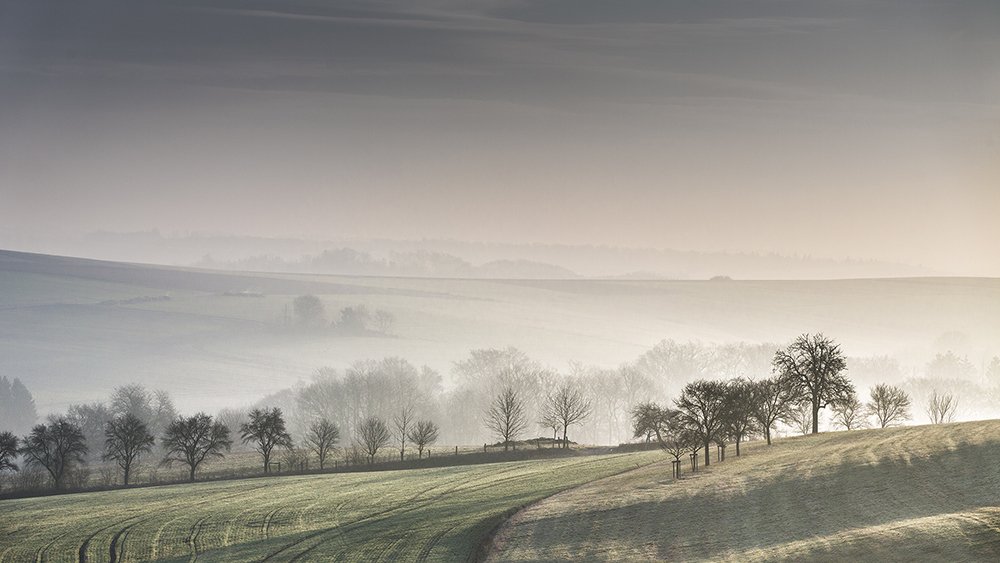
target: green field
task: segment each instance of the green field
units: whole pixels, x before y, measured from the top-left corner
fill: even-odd
[[[847,355],[897,354],[903,363],[920,367],[934,356],[936,338],[953,330],[968,336],[971,352],[1000,353],[1000,280],[960,278],[810,281],[728,281],[472,280],[235,273],[123,264],[0,251],[0,373],[21,379],[32,392],[42,413],[64,410],[68,404],[104,400],[114,387],[131,382],[168,390],[182,413],[241,406],[301,381],[308,381],[318,367],[344,368],[358,360],[396,356],[438,370],[447,379],[454,362],[467,358],[470,349],[514,346],[555,369],[565,370],[571,360],[610,368],[637,358],[661,340],[785,342],[804,332],[822,331],[835,337]],[[343,307],[361,305],[394,313],[397,319],[388,336],[342,336],[328,329],[298,330],[283,323],[294,297],[310,292],[321,297],[331,321]],[[99,305],[103,301],[167,295],[172,299],[124,305]],[[223,293],[250,289],[263,292],[264,298],[232,297]]]
[[[424,561],[459,562],[469,560],[487,533],[513,510],[570,487],[640,467],[663,458],[661,452],[602,455],[420,470],[248,479],[0,501],[0,562],[127,562],[142,561],[191,562]]]
[[[1000,560],[1000,420],[834,433],[777,440],[771,448],[756,442],[748,444],[746,454],[691,475],[673,481],[662,463],[595,482],[551,497],[513,517],[497,535],[490,562],[588,561],[755,562],[994,562]]]

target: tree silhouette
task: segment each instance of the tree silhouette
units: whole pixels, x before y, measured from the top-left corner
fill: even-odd
[[[705,466],[710,465],[710,456],[709,447],[725,430],[726,395],[727,391],[725,382],[701,380],[686,385],[680,397],[674,402],[680,412],[680,419],[684,425],[697,435],[702,445],[705,449]]]
[[[803,334],[784,350],[777,351],[773,361],[774,369],[783,377],[791,379],[797,383],[811,406],[812,434],[818,433],[819,410],[847,400],[854,391],[854,385],[842,374],[846,369],[846,361],[838,345],[819,332],[815,335]]]
[[[492,401],[486,415],[486,427],[503,442],[505,453],[509,450],[511,442],[515,441],[527,427],[527,420],[523,403],[519,395],[512,387],[507,386]]]
[[[439,434],[439,430],[436,424],[431,421],[419,421],[409,434],[409,441],[418,448],[418,458],[422,458],[422,453],[425,448],[437,441]]]
[[[357,439],[368,459],[369,464],[373,463],[378,451],[391,441],[391,433],[385,421],[376,416],[370,416],[362,421],[357,428]]]
[[[912,399],[900,388],[886,384],[878,384],[870,390],[871,401],[867,405],[869,413],[876,418],[881,428],[889,426],[902,424],[902,422],[911,418],[910,408]]]
[[[59,417],[46,424],[36,425],[28,436],[22,440],[22,446],[19,451],[25,459],[26,464],[43,468],[50,474],[56,489],[61,489],[65,478],[74,465],[83,464],[87,450],[84,436],[79,427],[72,423],[65,417]]]
[[[131,412],[117,416],[106,424],[105,435],[104,460],[115,460],[123,472],[123,485],[128,486],[133,464],[138,461],[141,454],[150,452],[155,440],[148,430],[146,424]]]
[[[19,440],[11,431],[4,431],[0,433],[0,472],[8,470],[17,471],[18,467],[14,461],[18,454],[18,448]]]
[[[251,445],[254,450],[261,454],[263,459],[264,473],[268,473],[272,450],[278,446],[291,449],[293,445],[290,434],[286,431],[285,424],[280,408],[275,407],[270,409],[253,409],[249,414],[249,420],[241,426],[241,437],[243,442]]]
[[[197,467],[208,457],[223,457],[223,450],[229,451],[232,445],[229,429],[221,423],[213,421],[212,417],[205,413],[200,413],[188,418],[181,417],[170,423],[161,441],[162,446],[166,453],[163,463],[181,462],[188,466],[190,480],[194,481]]]
[[[306,443],[311,450],[315,452],[320,464],[320,469],[324,468],[325,460],[338,442],[340,438],[340,431],[336,424],[324,418],[312,423],[306,435]]]
[[[585,399],[580,389],[571,387],[570,383],[565,383],[553,394],[549,396],[544,407],[543,422],[547,427],[554,423],[562,430],[562,448],[568,448],[567,430],[570,425],[584,423],[592,413],[591,402]]]

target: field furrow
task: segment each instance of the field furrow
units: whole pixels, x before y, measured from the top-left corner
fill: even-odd
[[[450,561],[466,559],[487,531],[506,513],[551,494],[596,479],[646,465],[663,456],[657,452],[577,457],[419,470],[261,478],[0,501],[0,529],[10,533],[0,534],[0,562],[34,561],[104,563],[159,561],[169,563],[214,563],[234,560],[273,563],[324,561]]]

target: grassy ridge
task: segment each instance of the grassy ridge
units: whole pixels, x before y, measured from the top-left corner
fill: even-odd
[[[669,478],[669,465],[656,464],[556,495],[517,515],[499,532],[491,562],[578,561],[829,561],[887,562],[940,561],[1000,561],[1000,421],[980,422],[835,433],[781,440],[770,448],[754,443],[747,454],[675,482]]]
[[[42,560],[52,562],[198,561],[205,563],[228,561],[466,561],[483,537],[506,513],[561,490],[650,463],[662,456],[657,452],[593,456],[423,470],[254,479],[71,495],[0,502],[0,563]]]

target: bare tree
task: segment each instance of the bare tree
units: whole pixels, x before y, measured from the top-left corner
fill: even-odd
[[[574,388],[567,382],[560,386],[555,393],[549,396],[544,407],[543,420],[556,423],[562,431],[562,448],[568,448],[568,441],[567,430],[570,425],[584,423],[592,413],[591,402],[586,400],[579,388]]]
[[[79,427],[84,434],[88,451],[88,461],[98,461],[104,451],[105,432],[108,423],[115,417],[104,403],[97,402],[90,404],[69,405],[67,418]]]
[[[15,460],[18,454],[18,447],[19,441],[12,431],[4,431],[0,433],[0,472],[7,471],[18,471],[18,467],[14,460]]]
[[[831,407],[832,417],[833,423],[843,428],[848,431],[854,430],[866,426],[865,418],[866,410],[865,406],[859,400],[856,393],[852,393],[848,398]]]
[[[952,394],[939,394],[935,389],[930,397],[926,412],[931,420],[932,424],[939,424],[943,423],[954,422],[957,416],[957,412],[958,402]]]
[[[232,445],[228,428],[221,423],[213,421],[212,417],[205,413],[200,413],[188,418],[180,417],[170,424],[161,440],[161,444],[165,451],[164,463],[169,464],[175,461],[183,463],[189,467],[189,476],[191,481],[195,481],[195,473],[198,466],[208,457],[223,457],[222,450],[229,451]]]
[[[262,455],[264,468],[264,473],[269,473],[270,460],[273,449],[278,446],[290,449],[294,446],[290,435],[286,430],[281,408],[274,407],[270,409],[253,409],[249,414],[249,420],[241,426],[241,438],[244,443],[251,444],[253,449]]]
[[[61,489],[67,476],[74,465],[84,464],[87,448],[82,431],[65,417],[58,417],[48,423],[34,426],[30,434],[22,440],[22,445],[19,451],[24,458],[27,465],[43,468],[49,473],[56,489]]]
[[[655,437],[658,443],[665,440],[669,431],[672,419],[676,416],[676,412],[650,402],[637,404],[632,410],[631,414],[633,421],[633,438],[644,438],[647,443]]]
[[[523,403],[519,395],[513,388],[508,386],[497,395],[491,403],[486,415],[486,425],[488,430],[503,441],[505,452],[509,450],[510,444],[515,441],[526,428],[528,424]]]
[[[674,402],[680,412],[680,421],[698,436],[705,450],[705,466],[710,465],[709,446],[725,431],[726,383],[716,381],[700,380],[686,385],[680,397]]]
[[[771,445],[771,437],[772,431],[777,423],[789,420],[793,407],[802,395],[800,389],[795,381],[780,377],[773,377],[758,381],[754,384],[753,393],[754,416],[758,424],[758,428],[763,432],[768,445]]]
[[[306,326],[313,325],[322,322],[325,308],[322,301],[316,295],[302,295],[295,298],[293,302],[293,308],[295,316],[298,320],[299,324]]]
[[[740,456],[740,443],[756,430],[756,420],[754,416],[755,408],[754,399],[755,401],[754,383],[744,378],[737,378],[729,381],[726,385],[725,399],[724,422],[726,429],[725,433],[735,441],[736,449],[736,455]]]
[[[393,418],[393,435],[400,445],[400,459],[402,462],[405,458],[405,446],[414,423],[414,410],[412,406],[406,404]]]
[[[425,448],[437,441],[439,434],[439,429],[435,423],[431,421],[419,421],[409,434],[408,438],[418,449],[418,458],[422,458],[422,453]]]
[[[912,418],[910,411],[911,403],[910,397],[900,388],[886,384],[877,384],[870,392],[871,400],[867,405],[867,410],[878,422],[882,429],[888,426],[899,425],[904,421]]]
[[[311,424],[307,433],[305,441],[309,448],[316,453],[320,466],[321,471],[324,468],[325,460],[338,442],[340,438],[340,432],[337,425],[324,418],[316,421]]]
[[[854,385],[842,374],[846,369],[846,361],[838,345],[820,333],[815,335],[803,334],[784,350],[777,351],[773,361],[774,369],[782,376],[796,381],[811,404],[812,434],[818,433],[819,410],[846,401],[854,390]]]
[[[375,328],[377,331],[383,334],[387,334],[395,321],[395,315],[389,311],[378,309],[380,310],[376,310],[372,320]]]
[[[123,472],[123,485],[128,486],[133,465],[137,463],[142,453],[149,453],[155,443],[155,439],[150,433],[145,423],[136,416],[130,413],[126,413],[116,417],[107,423],[105,431],[105,439],[103,460],[115,460]]]
[[[391,441],[391,433],[386,423],[380,418],[376,416],[370,416],[362,421],[357,428],[357,439],[368,459],[369,464],[373,463],[378,451]]]
[[[790,415],[786,422],[795,430],[804,436],[809,434],[813,425],[813,421],[811,403],[807,401],[803,401],[793,406],[791,410]]]

